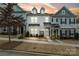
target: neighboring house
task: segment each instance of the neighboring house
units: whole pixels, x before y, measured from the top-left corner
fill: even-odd
[[[20,18],[19,20],[23,23],[25,24],[26,16],[29,12],[30,14],[30,11],[24,11],[18,4],[14,4],[13,9],[13,15],[16,16]],[[26,30],[25,31],[26,26],[22,26],[24,27],[12,27],[11,30],[12,33],[16,32],[16,34],[20,34],[25,32]],[[0,33],[7,33],[8,28],[6,27],[1,27],[0,29]],[[6,4],[0,4],[0,7],[5,8],[6,6]]]
[[[18,27],[14,29],[18,32],[16,33],[18,34],[25,33],[26,31],[26,22],[25,24],[26,18],[26,16],[29,12],[30,14],[30,11],[26,11],[21,8],[18,4],[15,4],[13,7],[14,13],[13,11],[13,15],[14,15],[21,18],[22,19],[20,19],[25,26],[21,27]],[[17,29],[18,30],[16,30],[16,29]]]
[[[55,28],[55,32],[56,30],[58,34],[58,36],[62,37],[71,38],[69,37],[74,37],[74,35],[76,32],[76,16],[64,6],[65,7],[63,7],[54,15],[53,16],[52,23],[50,24],[54,24],[54,23],[58,25],[59,27],[60,28]]]
[[[45,37],[49,36],[49,37],[54,35],[57,34],[57,36],[71,38],[69,37],[74,37],[74,35],[76,31],[76,16],[64,6],[64,7],[61,8],[57,13],[53,15],[54,14],[49,14],[45,13],[45,9],[43,7],[40,9],[40,13],[38,13],[36,8],[35,7],[32,9],[32,13],[28,14],[27,15],[27,31],[31,32],[29,33],[33,35],[39,34],[37,35],[39,35],[43,34]]]

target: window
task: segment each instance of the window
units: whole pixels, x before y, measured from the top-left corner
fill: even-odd
[[[62,10],[62,14],[65,15],[65,10]]]
[[[49,18],[47,16],[45,19],[45,22],[49,22]]]
[[[35,17],[35,23],[37,23],[37,17]]]
[[[37,20],[37,17],[34,18]]]
[[[37,29],[35,28],[31,28],[31,34],[37,34]]]
[[[56,22],[56,18],[54,18],[53,17],[52,22]]]
[[[32,28],[31,30],[31,34],[33,34],[34,30]]]
[[[75,24],[75,20],[76,19],[73,18],[69,19],[69,24]]]
[[[6,31],[6,27],[4,27],[3,30]]]
[[[56,19],[56,22],[58,22],[58,19]]]
[[[48,32],[50,30],[46,29],[44,30]]]
[[[52,21],[53,23],[53,18]]]
[[[31,17],[31,23],[37,23],[37,17]]]
[[[72,29],[68,32],[70,32],[70,36],[73,37],[74,35],[74,29]]]
[[[37,29],[34,29],[35,33],[36,35],[37,33]]]
[[[31,23],[35,22],[34,21],[34,17],[31,17]]]
[[[65,31],[66,30],[62,29],[62,34],[65,35]]]
[[[66,24],[66,19],[64,18],[61,19],[61,24]]]
[[[62,29],[62,36],[64,36],[64,38],[67,34],[67,30],[66,29]]]

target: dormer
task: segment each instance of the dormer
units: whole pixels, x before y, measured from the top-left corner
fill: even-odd
[[[34,14],[37,14],[37,9],[34,7],[32,10],[33,15]]]
[[[45,8],[43,6],[40,10],[40,14],[44,14],[45,12]]]

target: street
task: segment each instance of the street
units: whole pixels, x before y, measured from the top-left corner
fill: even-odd
[[[0,56],[31,56],[33,54],[27,54],[23,53],[11,52],[7,51],[9,52],[5,51],[0,51]]]
[[[51,56],[51,54],[38,53],[29,52],[25,52],[24,54],[24,52],[20,52],[12,51],[1,50],[0,52],[0,56]]]

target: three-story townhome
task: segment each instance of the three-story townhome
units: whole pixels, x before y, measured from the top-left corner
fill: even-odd
[[[55,13],[57,14],[49,14],[45,13],[45,9],[43,7],[40,9],[40,13],[38,13],[37,9],[35,7],[32,9],[32,13],[28,14],[27,17],[27,31],[31,32],[29,33],[33,35],[39,34],[38,35],[44,34],[43,35],[46,37],[51,37],[55,35],[60,36],[58,37],[69,38],[74,38],[74,35],[76,31],[76,16],[69,10],[64,6],[65,7],[63,7],[57,12]]]
[[[61,8],[56,14],[52,16],[52,23],[50,24],[54,25],[52,24],[57,24],[58,26],[56,29],[54,26],[55,31],[57,31],[57,35],[64,38],[74,38],[74,35],[76,31],[76,16],[64,6],[64,7]],[[54,32],[53,31],[53,33],[54,33]]]
[[[44,23],[48,23],[49,24],[50,23],[52,18],[50,14],[45,13],[45,9],[43,7],[40,9],[40,13],[38,13],[37,9],[35,7],[32,9],[32,13],[28,14],[27,17],[27,31],[29,31],[31,35],[32,33],[33,36],[38,35],[42,35],[46,37],[46,36],[50,36],[49,29],[50,28],[46,28],[44,25]]]

